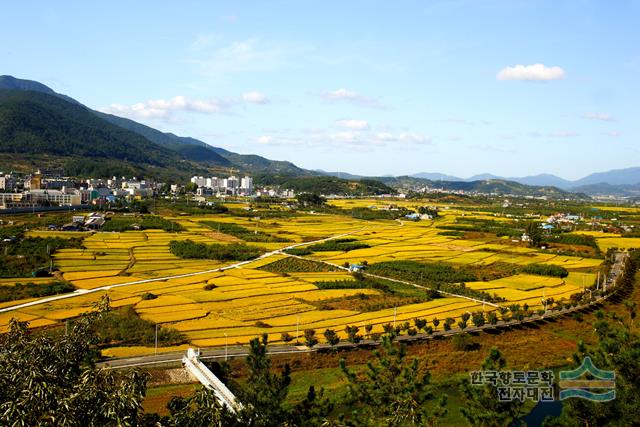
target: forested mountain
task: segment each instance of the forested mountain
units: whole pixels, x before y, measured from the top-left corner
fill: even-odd
[[[247,155],[235,153],[221,148],[211,146],[204,142],[194,138],[178,136],[174,134],[162,132],[129,119],[93,110],[85,107],[85,109],[102,119],[114,125],[137,134],[152,142],[177,153],[181,158],[209,166],[232,168],[245,172],[274,173],[282,173],[290,175],[312,175],[312,172],[302,169],[287,161],[276,161],[252,154]],[[57,93],[45,85],[35,81],[20,79],[10,76],[0,76],[0,89],[7,89],[40,92],[60,98],[74,104],[82,106],[82,104],[70,97]]]

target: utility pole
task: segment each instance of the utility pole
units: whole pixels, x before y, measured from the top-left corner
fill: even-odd
[[[296,344],[300,343],[299,342],[299,316],[297,316],[296,331]]]
[[[397,306],[394,306],[394,314],[393,325],[395,329],[396,326],[396,322],[397,310]]]
[[[155,329],[155,354],[157,357],[158,340],[158,325],[156,322]]]
[[[228,339],[226,331],[224,334],[225,338],[225,361],[229,360],[228,359]]]

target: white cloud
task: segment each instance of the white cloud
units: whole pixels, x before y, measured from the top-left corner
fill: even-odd
[[[396,134],[387,132],[382,132],[374,135],[374,140],[382,142],[399,142],[403,143],[424,144],[430,144],[432,143],[431,139],[419,133],[413,132],[401,132]]]
[[[102,112],[126,117],[134,119],[161,119],[165,120],[171,118],[176,112],[183,111],[200,113],[205,114],[214,114],[228,112],[233,105],[233,101],[216,98],[204,99],[191,99],[185,96],[176,96],[168,100],[162,99],[157,99],[136,103],[132,105],[113,104],[98,110]]]
[[[614,117],[607,113],[588,112],[588,113],[583,114],[582,117],[586,119],[593,120],[605,121],[610,122],[615,121]]]
[[[365,130],[370,128],[369,124],[366,120],[348,119],[338,120],[335,122],[337,126],[349,129],[358,130]]]
[[[349,90],[345,88],[340,88],[335,90],[322,92],[320,96],[325,100],[331,102],[348,102],[362,107],[383,108],[383,107],[377,99],[357,93],[357,92]]]
[[[392,146],[396,148],[406,147],[413,145],[432,145],[431,139],[417,132],[374,132],[368,129],[347,129],[339,131],[334,131],[318,129],[309,130],[301,129],[292,132],[287,136],[281,134],[283,133],[273,130],[256,138],[255,142],[262,145],[281,145],[302,144],[315,147],[338,147],[357,148],[359,149],[386,146]]]
[[[606,131],[608,132],[603,132],[603,135],[610,137],[620,137],[621,135],[621,133],[617,131]]]
[[[254,91],[250,91],[252,92],[247,92],[242,95],[243,100],[246,102],[256,104],[268,104],[270,101],[268,97],[262,93],[260,92]]]
[[[260,104],[266,104],[270,103],[270,99],[265,95],[259,92],[252,91],[244,93],[241,97],[219,98],[215,97],[204,99],[193,99],[182,95],[176,96],[170,99],[154,99],[129,105],[119,104],[115,103],[99,109],[102,112],[134,119],[162,120],[167,121],[173,119],[176,114],[180,112],[186,112],[206,114],[231,114],[233,109],[237,106],[243,103]]]
[[[296,145],[304,143],[300,138],[282,137],[275,137],[268,135],[262,135],[255,139],[258,144],[265,145]]]
[[[512,67],[506,67],[499,71],[495,79],[502,81],[509,80],[540,81],[546,81],[559,80],[565,78],[565,71],[560,67],[556,66],[548,67],[543,64],[537,63],[539,64],[527,65],[516,65]]]
[[[273,142],[273,137],[265,135],[263,135],[259,137],[255,140],[260,144],[269,144]]]
[[[553,131],[555,132],[550,132],[549,135],[550,137],[559,138],[567,138],[574,137],[578,136],[578,133],[571,131]]]

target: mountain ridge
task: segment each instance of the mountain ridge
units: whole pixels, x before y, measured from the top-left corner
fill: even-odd
[[[56,92],[48,86],[36,81],[16,78],[12,76],[4,75],[0,77],[0,89],[30,91],[54,96],[76,105],[81,106],[107,122],[140,135],[154,143],[178,153],[184,159],[219,167],[262,173],[269,172],[283,173],[289,175],[310,175],[310,172],[298,167],[291,162],[274,160],[251,154],[246,155],[232,152],[222,148],[212,146],[203,141],[189,137],[183,137],[170,133],[165,133],[130,119],[101,112],[90,108],[70,97]]]

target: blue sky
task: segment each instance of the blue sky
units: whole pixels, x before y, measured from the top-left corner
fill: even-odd
[[[39,81],[92,107],[128,117],[165,131],[196,138],[235,151],[295,162],[302,167],[372,175],[441,172],[465,177],[484,172],[514,177],[545,172],[572,179],[597,171],[640,165],[640,83],[640,1],[365,1],[123,2],[27,1],[6,3],[0,18],[0,73]]]

